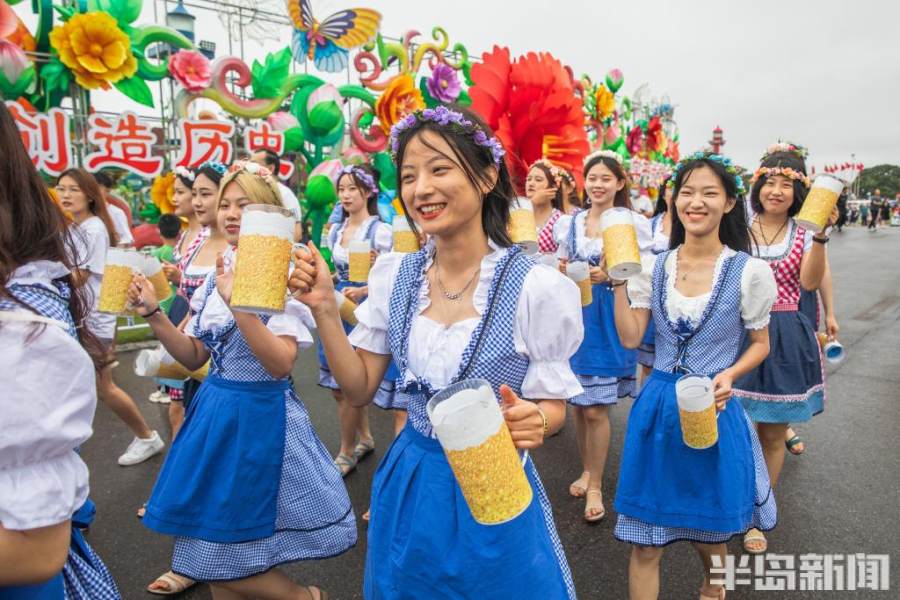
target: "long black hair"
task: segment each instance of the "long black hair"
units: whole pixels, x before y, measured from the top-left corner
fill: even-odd
[[[601,163],[609,169],[614,175],[618,181],[624,181],[624,186],[616,192],[613,203],[614,207],[623,207],[633,210],[630,194],[630,182],[623,165],[618,161],[610,157],[602,156],[598,155],[593,157],[584,164],[583,175],[585,183],[583,192],[582,203],[583,207],[587,209],[592,204],[588,190],[587,181],[588,174],[593,167]]]
[[[478,190],[484,185],[491,185],[492,170],[497,171],[497,178],[489,192],[483,198],[481,215],[482,225],[486,235],[500,247],[509,247],[513,245],[507,229],[511,204],[516,196],[505,161],[501,160],[499,166],[495,163],[491,148],[477,144],[472,133],[464,131],[452,123],[444,125],[435,122],[418,119],[415,124],[401,132],[397,140],[396,161],[397,181],[396,186],[410,227],[418,235],[419,231],[402,196],[402,167],[404,155],[409,142],[423,131],[430,131],[441,137],[450,147],[455,156],[449,158],[459,165],[474,188]],[[493,137],[493,132],[478,115],[465,108],[454,105],[446,107],[461,114],[484,131],[488,138]],[[442,153],[421,136],[421,143],[435,152]]]
[[[727,199],[734,201],[734,205],[732,209],[724,214],[719,225],[719,240],[725,245],[736,251],[741,251],[749,254],[751,250],[751,233],[749,229],[742,199],[739,194],[734,176],[730,174],[722,163],[708,158],[699,158],[682,164],[675,177],[673,191],[673,207],[671,221],[670,249],[674,249],[685,242],[685,230],[674,204],[680,192],[681,188],[693,171],[703,167],[710,168],[722,184]]]
[[[653,216],[666,213],[668,208],[665,198],[668,184],[673,176],[670,174],[665,177],[658,189],[658,195],[654,211]]]
[[[807,175],[805,161],[795,153],[789,152],[777,152],[765,157],[761,163],[760,168],[789,168]],[[798,180],[792,180],[793,194],[793,201],[788,210],[788,216],[795,216],[800,210],[809,190],[804,183]],[[758,214],[764,213],[764,209],[759,198],[760,190],[769,178],[763,174],[752,186],[750,198],[751,207]]]
[[[366,204],[367,211],[370,216],[375,216],[379,215],[378,208],[378,200],[379,194],[377,190],[380,189],[380,171],[367,164],[361,164],[354,167],[370,175],[375,185],[376,191],[372,191],[366,183],[352,170],[350,173],[342,172],[337,181],[338,186],[342,178],[349,175],[358,189],[362,191],[367,191]],[[341,210],[342,221],[347,219],[349,215],[346,210]]]
[[[196,177],[202,174],[213,182],[215,185],[220,186],[221,182],[225,175],[226,171],[223,167],[221,170],[213,167],[210,163],[205,163],[193,171],[195,177],[194,181],[196,181]],[[189,186],[193,188],[193,183]]]

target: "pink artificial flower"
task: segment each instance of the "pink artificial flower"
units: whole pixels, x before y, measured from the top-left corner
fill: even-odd
[[[181,50],[170,57],[169,63],[169,71],[178,82],[189,92],[195,93],[203,91],[211,85],[212,77],[212,71],[210,61],[202,54],[196,51],[186,50]]]
[[[0,0],[0,40],[10,37],[17,30],[18,24],[18,20],[15,13],[5,0]]]
[[[343,167],[343,162],[339,159],[330,159],[322,162],[313,169],[310,174],[310,178],[314,175],[324,175],[329,177],[334,182],[340,174]]]
[[[274,130],[282,132],[295,127],[299,127],[299,121],[290,113],[282,111],[278,111],[268,116],[267,120],[269,124]]]
[[[24,51],[18,46],[10,42],[4,40],[0,40],[0,71],[9,83],[14,84],[19,78],[22,72],[28,67],[30,63]]]

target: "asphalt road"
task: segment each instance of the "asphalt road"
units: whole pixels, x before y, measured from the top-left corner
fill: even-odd
[[[777,496],[780,524],[769,536],[771,553],[798,555],[805,554],[886,554],[895,560],[900,556],[899,500],[900,496],[900,334],[900,229],[884,229],[872,234],[858,228],[834,235],[830,250],[842,340],[849,357],[836,368],[829,368],[827,410],[813,421],[800,427],[809,449],[801,458],[788,455]],[[104,405],[98,407],[93,438],[83,447],[83,455],[91,470],[91,494],[98,507],[98,517],[89,534],[89,541],[106,562],[126,599],[150,598],[143,588],[169,567],[171,539],[144,529],[134,512],[148,496],[164,457],[158,456],[138,466],[120,468],[115,461],[132,436]],[[580,599],[627,598],[628,546],[613,539],[615,516],[612,505],[630,399],[612,410],[613,435],[604,486],[608,517],[596,526],[583,521],[583,501],[569,497],[567,487],[580,471],[571,417],[565,429],[534,456],[553,505],[558,529],[566,550]],[[360,541],[356,547],[338,558],[288,565],[285,571],[298,582],[320,585],[338,600],[360,599],[367,526],[359,519]],[[338,416],[330,394],[315,384],[317,368],[315,351],[302,352],[293,373],[298,389],[326,446],[335,453],[338,446]],[[700,582],[698,557],[690,546],[678,543],[666,549],[662,569],[661,598],[696,598]],[[367,508],[372,475],[391,438],[391,416],[374,407],[369,411],[378,449],[345,480],[358,516]],[[147,402],[153,383],[132,375],[133,352],[121,354],[115,380],[134,397],[151,425],[169,439],[165,407]],[[810,599],[823,597],[874,598],[898,597],[900,583],[892,573],[890,592],[832,592],[755,591],[741,586],[728,598]],[[208,586],[200,585],[181,596],[190,599],[210,598]],[[740,544],[733,540],[729,551],[740,555]]]

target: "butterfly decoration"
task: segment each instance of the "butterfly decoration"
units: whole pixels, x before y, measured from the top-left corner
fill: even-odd
[[[291,42],[294,59],[299,63],[311,58],[318,69],[328,72],[339,72],[347,67],[349,50],[364,45],[376,36],[381,20],[381,14],[374,10],[363,8],[348,9],[334,13],[320,23],[313,15],[309,0],[287,0],[288,11],[295,28]]]

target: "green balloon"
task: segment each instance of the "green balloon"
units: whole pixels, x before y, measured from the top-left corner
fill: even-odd
[[[337,195],[333,183],[329,177],[325,175],[319,174],[309,178],[306,189],[306,203],[310,210],[325,210],[332,206],[337,199]]]
[[[310,126],[316,136],[323,136],[333,131],[335,128],[343,126],[343,115],[340,107],[332,99],[315,105],[309,113],[309,120]]]

